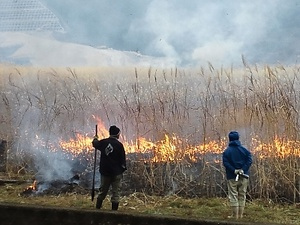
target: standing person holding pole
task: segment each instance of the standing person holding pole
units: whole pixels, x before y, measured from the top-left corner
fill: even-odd
[[[101,152],[100,159],[100,167],[99,171],[101,176],[101,182],[99,192],[97,199],[96,208],[101,209],[103,201],[107,195],[107,194],[111,185],[112,191],[111,201],[112,205],[112,210],[118,210],[119,202],[120,201],[121,183],[123,176],[123,174],[127,168],[126,167],[126,159],[125,150],[123,144],[118,140],[120,136],[120,129],[114,125],[109,127],[109,137],[98,141],[98,136],[95,136],[92,143],[94,148]]]
[[[226,170],[227,184],[228,190],[228,194],[230,205],[232,208],[232,218],[238,219],[243,217],[244,210],[246,201],[246,194],[249,181],[249,176],[248,172],[250,167],[252,163],[252,157],[250,151],[241,145],[241,143],[239,140],[239,133],[236,131],[231,131],[228,136],[229,138],[229,142],[228,146],[223,153],[223,164]]]

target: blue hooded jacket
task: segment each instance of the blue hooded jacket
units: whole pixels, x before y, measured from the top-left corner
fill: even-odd
[[[241,169],[245,172],[243,173],[249,175],[249,169],[252,163],[252,157],[250,151],[246,149],[246,148],[242,146],[239,140],[239,133],[236,131],[231,131],[229,134],[229,142],[228,146],[223,153],[223,164],[226,170],[226,175],[227,179],[235,179],[236,175],[235,172],[234,174],[235,169]]]

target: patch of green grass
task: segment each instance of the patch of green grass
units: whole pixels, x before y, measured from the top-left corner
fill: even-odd
[[[122,197],[120,204],[120,211],[122,212],[148,214],[152,215],[173,216],[185,218],[219,220],[231,220],[226,217],[231,214],[231,212],[227,198],[197,198],[187,199],[174,195],[161,197],[157,196],[150,196],[143,193],[134,193],[130,195]],[[24,191],[28,184],[17,185],[13,184],[8,184],[0,186],[0,203],[10,203],[26,205],[34,205],[77,208],[82,209],[95,209],[95,199],[92,203],[89,191],[84,194],[79,194],[75,192],[56,195],[34,195],[25,197],[20,194]],[[270,202],[259,200],[255,200],[251,202],[247,202],[245,213],[245,217],[241,221],[247,222],[289,224],[300,224],[299,212],[300,213],[299,205],[281,205]],[[110,210],[111,206],[108,195],[103,204],[103,210]]]

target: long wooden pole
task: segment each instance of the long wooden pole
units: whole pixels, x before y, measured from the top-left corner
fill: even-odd
[[[92,185],[91,198],[92,202],[94,200],[95,190],[95,178],[96,168],[97,154],[97,150],[95,147],[94,152],[94,161],[93,176]],[[96,123],[95,131],[96,137],[98,133],[97,125]]]

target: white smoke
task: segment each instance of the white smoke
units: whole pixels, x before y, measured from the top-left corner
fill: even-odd
[[[241,58],[242,54],[249,63],[268,64],[280,63],[285,64],[296,63],[300,54],[300,48],[299,44],[300,32],[298,25],[300,21],[299,11],[300,5],[297,0],[284,1],[280,0],[252,1],[248,0],[244,1],[234,0],[230,1],[210,0],[171,1],[151,0],[140,1],[136,0],[123,1],[93,0],[83,4],[81,0],[40,0],[43,4],[57,16],[65,32],[54,32],[50,35],[50,40],[41,42],[41,39],[32,38],[26,39],[14,45],[6,45],[7,39],[1,41],[0,52],[0,61],[7,61],[11,60],[18,63],[28,63],[32,65],[62,66],[103,65],[118,65],[174,66],[197,66],[205,64],[209,61],[214,65],[231,65],[238,66],[242,64]],[[98,46],[104,46],[112,51],[98,49]],[[5,57],[3,52],[11,53],[10,57]],[[9,36],[14,40],[15,32]],[[20,58],[22,54],[27,57]],[[31,35],[37,35],[32,31]],[[60,59],[60,65],[57,59]]]
[[[138,51],[142,54],[158,57],[168,57],[182,65],[195,65],[209,61],[219,64],[224,64],[240,62],[242,54],[253,63],[295,62],[300,52],[299,45],[296,40],[300,38],[300,30],[297,25],[300,21],[299,11],[300,5],[297,0],[285,1],[281,0],[253,1],[242,1],[236,0],[230,1],[192,0],[187,2],[178,0],[172,1],[151,0],[145,1],[132,0],[126,1],[115,1],[114,4],[106,0],[93,0],[83,5],[81,0],[66,1],[62,2],[58,0],[44,0],[45,4],[49,6],[60,18],[67,28],[68,34],[61,38],[94,46],[103,45],[123,51]]]

